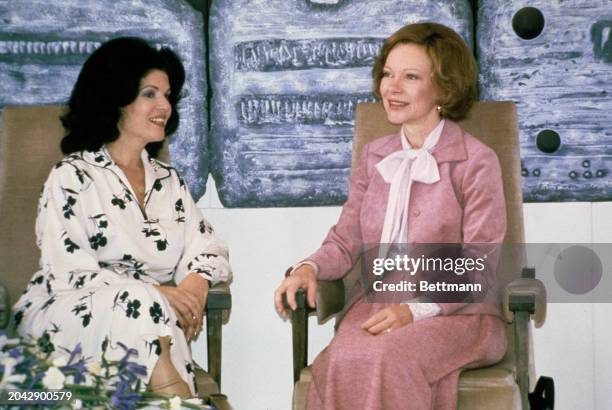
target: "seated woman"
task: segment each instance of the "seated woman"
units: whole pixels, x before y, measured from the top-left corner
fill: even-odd
[[[471,52],[458,34],[444,26],[432,22],[404,26],[386,40],[373,68],[374,92],[382,101],[389,122],[402,125],[400,133],[378,139],[365,146],[358,164],[351,174],[348,199],[336,225],[332,227],[321,247],[313,255],[296,265],[275,292],[275,306],[281,315],[286,315],[281,300],[286,292],[289,305],[295,310],[295,293],[299,287],[306,290],[308,303],[314,308],[317,280],[338,279],[351,269],[366,244],[419,243],[478,243],[501,244],[506,232],[506,215],[499,161],[492,150],[464,131],[454,121],[464,118],[476,97],[477,68]],[[459,374],[462,369],[494,363],[501,359],[506,349],[505,332],[498,305],[491,303],[367,303],[361,290],[340,322],[332,342],[314,361],[312,367],[313,380],[307,398],[307,409],[455,409],[457,404]]]
[[[165,47],[158,51],[138,38],[118,38],[105,43],[94,52],[84,64],[70,98],[68,112],[61,118],[67,133],[60,145],[65,156],[52,170],[42,190],[36,224],[37,243],[41,250],[40,268],[15,306],[15,321],[20,335],[47,336],[57,352],[60,346],[71,350],[80,342],[84,356],[100,362],[102,355],[108,360],[118,360],[125,354],[123,347],[138,349],[137,361],[147,368],[146,382],[153,391],[187,397],[195,394],[191,353],[188,343],[200,333],[209,284],[231,279],[227,248],[215,238],[212,227],[202,216],[183,181],[174,168],[154,158],[167,137],[177,129],[179,121],[177,105],[185,76],[184,68],[175,53]],[[175,280],[176,287],[159,284]]]

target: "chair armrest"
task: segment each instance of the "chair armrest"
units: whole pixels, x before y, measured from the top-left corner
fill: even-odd
[[[503,307],[504,317],[508,323],[512,323],[515,318],[515,313],[520,312],[528,312],[537,329],[544,324],[546,316],[546,291],[542,282],[533,276],[535,271],[533,268],[524,268],[522,277],[511,282],[504,290]]]
[[[232,300],[230,288],[228,284],[223,282],[224,283],[219,283],[209,289],[206,307],[207,312],[211,310],[219,310],[223,311],[223,323],[227,323],[231,309]]]
[[[4,285],[0,284],[0,329],[6,329],[10,323],[11,311],[11,305],[10,296],[7,289]]]
[[[228,283],[219,283],[209,289],[208,297],[206,307],[207,344],[208,372],[217,384],[221,390],[221,361],[222,325],[228,321],[231,304],[231,295]]]
[[[296,293],[296,302],[297,308],[292,311],[287,302],[286,295],[283,295],[283,304],[285,309],[289,310],[291,319],[292,329],[293,361],[293,366],[294,382],[298,382],[302,369],[307,366],[308,348],[308,324],[307,319],[310,313],[316,312],[318,323],[322,323],[343,309],[345,301],[344,282],[341,279],[332,281],[317,281],[317,287],[316,308],[314,309],[308,306],[305,290],[299,289]]]

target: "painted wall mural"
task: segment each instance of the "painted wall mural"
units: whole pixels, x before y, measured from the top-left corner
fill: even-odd
[[[521,147],[524,200],[528,202],[557,201],[587,201],[612,200],[612,39],[612,2],[608,0],[526,1],[503,1],[481,0],[476,31],[480,70],[481,99],[517,101]]]
[[[425,20],[434,20],[450,26],[459,32],[472,44],[472,16],[469,1],[451,1],[329,0],[236,0],[232,1],[213,1],[210,12],[210,61],[212,94],[211,109],[211,167],[222,203],[232,207],[291,206],[340,204],[346,199],[355,106],[359,101],[373,101],[371,90],[371,67],[384,38],[405,24]]]
[[[405,23],[428,20],[444,23],[461,33],[470,45],[475,44],[479,62],[481,100],[513,100],[518,102],[525,202],[612,200],[612,3],[608,0],[538,0],[534,1],[468,0],[399,1],[395,0],[112,0],[0,0],[0,111],[3,106],[65,103],[84,59],[105,40],[122,35],[136,35],[175,49],[182,56],[188,75],[181,106],[182,123],[170,146],[171,161],[183,173],[196,200],[204,194],[209,167],[214,177],[222,204],[229,207],[309,206],[342,204],[346,197],[355,106],[359,101],[372,101],[370,70],[383,39]],[[471,12],[474,5],[478,12],[475,24]],[[207,74],[213,95],[208,95]]]
[[[202,15],[184,0],[61,0],[52,2],[39,0],[0,0],[0,107],[8,105],[59,104],[66,103],[81,66],[87,57],[102,43],[111,38],[122,36],[140,36],[159,46],[168,45],[181,56],[187,72],[184,97],[180,105],[181,125],[170,144],[170,154],[173,164],[180,170],[196,199],[203,195],[207,176],[207,107],[206,64]]]

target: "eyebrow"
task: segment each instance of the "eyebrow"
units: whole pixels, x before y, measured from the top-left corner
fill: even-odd
[[[405,68],[401,69],[402,72],[411,71],[416,71],[421,72],[422,70],[417,68],[411,67],[409,68]],[[390,67],[385,65],[383,68],[384,71],[384,69],[393,70]]]
[[[152,88],[159,91],[159,87],[155,86],[157,85],[145,84],[140,89],[140,90],[144,90],[146,88]],[[171,92],[171,90],[169,87],[168,90],[165,92]]]

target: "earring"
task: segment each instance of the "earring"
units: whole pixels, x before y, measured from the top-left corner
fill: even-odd
[[[442,107],[439,105],[437,105],[436,108],[437,112],[440,113],[441,113],[441,111]]]

